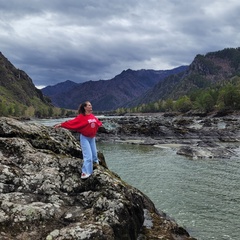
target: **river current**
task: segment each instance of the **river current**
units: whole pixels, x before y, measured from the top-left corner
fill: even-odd
[[[172,148],[160,148],[152,146],[135,145],[119,143],[103,143],[97,142],[97,147],[104,155],[109,169],[117,173],[126,182],[140,190],[150,198],[154,203],[156,208],[164,212],[187,230],[191,235],[199,240],[240,240],[240,157],[236,157],[229,159],[191,159],[176,154],[176,149]],[[48,126],[52,126],[57,122],[61,122],[61,119],[57,120],[42,120],[41,123]]]

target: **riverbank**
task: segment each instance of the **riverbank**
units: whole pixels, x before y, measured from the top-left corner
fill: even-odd
[[[184,155],[193,158],[230,158],[237,155],[240,147],[240,116],[238,112],[235,112],[230,114],[219,116],[221,114],[213,114],[206,116],[201,116],[174,114],[138,114],[119,117],[103,118],[99,118],[103,123],[103,128],[99,129],[98,138],[99,141],[119,142],[126,142],[132,144],[155,145],[158,147],[171,147],[178,148],[177,154]]]
[[[164,148],[168,147],[177,149],[177,154],[183,155],[192,158],[230,158],[238,155],[240,147],[240,114],[239,110],[234,112],[215,112],[210,114],[194,113],[181,114],[176,112],[162,113],[128,113],[123,116],[103,115],[99,115],[98,117],[103,123],[103,127],[98,130],[97,141],[108,142],[112,142],[147,145],[152,145]],[[45,125],[57,123],[64,120],[68,120],[69,118],[63,119],[56,119],[49,121],[49,119],[42,119],[41,122]],[[35,122],[35,120],[31,120],[30,122]],[[75,135],[78,140],[78,134]]]

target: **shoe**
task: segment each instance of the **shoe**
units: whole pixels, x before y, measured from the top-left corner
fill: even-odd
[[[95,169],[99,166],[99,162],[94,162],[93,165],[93,169]]]
[[[91,174],[82,173],[81,175],[81,179],[85,179],[89,177]]]

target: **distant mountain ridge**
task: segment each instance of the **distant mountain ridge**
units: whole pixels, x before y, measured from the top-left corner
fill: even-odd
[[[49,97],[54,105],[58,107],[70,109],[78,109],[79,104],[87,100],[91,101],[96,111],[107,111],[114,110],[118,108],[123,106],[128,102],[140,96],[149,89],[153,87],[157,83],[162,81],[168,76],[177,74],[180,72],[184,72],[189,66],[182,66],[169,70],[133,70],[129,69],[124,71],[110,80],[89,81],[82,83],[77,84],[69,80],[57,84],[53,86],[48,86],[42,89],[43,94]]]

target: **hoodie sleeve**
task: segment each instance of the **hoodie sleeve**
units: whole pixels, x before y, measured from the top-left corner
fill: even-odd
[[[61,123],[61,127],[71,130],[77,130],[83,127],[87,124],[85,121],[85,124],[83,120],[82,122],[82,116],[80,115],[79,114],[76,118],[69,120],[65,122]]]
[[[96,117],[98,127],[102,126],[102,122],[97,118]]]

